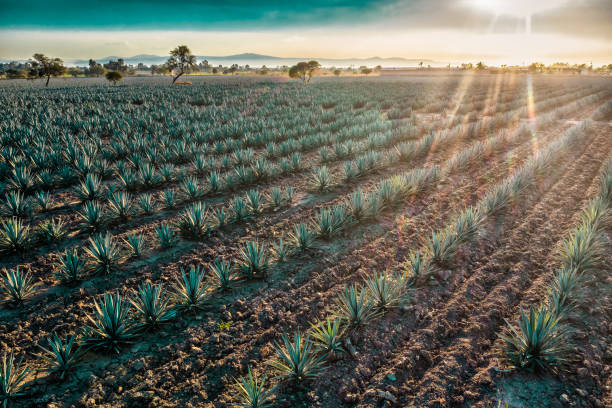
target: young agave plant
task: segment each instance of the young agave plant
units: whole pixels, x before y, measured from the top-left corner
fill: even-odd
[[[181,277],[174,286],[174,296],[178,307],[186,311],[194,311],[202,308],[205,301],[208,290],[208,286],[204,281],[204,274],[200,267],[200,266],[195,267],[191,265],[188,277],[181,267]]]
[[[85,249],[86,253],[92,258],[94,273],[103,273],[108,274],[115,270],[120,260],[120,252],[110,233],[103,235],[100,234],[89,238],[90,247]]]
[[[25,395],[23,391],[25,381],[31,371],[31,369],[28,365],[24,364],[22,360],[16,361],[14,354],[12,351],[9,353],[4,353],[2,360],[2,365],[0,373],[0,402],[4,408],[8,406],[9,401],[17,397]]]
[[[548,303],[550,311],[558,316],[565,316],[577,305],[579,291],[583,284],[584,280],[584,275],[574,268],[560,268],[554,276],[550,291],[548,295]]]
[[[232,283],[235,277],[234,273],[234,269],[231,261],[225,261],[221,259],[216,259],[210,266],[211,273],[216,285],[220,290],[225,291],[231,289]]]
[[[325,209],[320,210],[315,216],[314,225],[317,235],[324,239],[330,239],[340,231],[344,227],[348,220],[348,215],[345,207],[340,205],[335,205],[331,210]]]
[[[233,199],[231,203],[232,217],[233,222],[239,222],[244,220],[248,218],[250,214],[249,210],[245,202],[242,198],[238,197]]]
[[[278,244],[273,245],[272,250],[276,259],[276,262],[284,262],[290,255],[291,257],[291,247],[285,243],[283,239],[281,237],[278,243]]]
[[[82,279],[85,273],[85,266],[86,268],[85,260],[81,257],[76,249],[67,249],[59,259],[56,269],[55,276],[64,283],[71,283],[79,281]]]
[[[21,304],[28,298],[34,295],[39,284],[33,282],[30,274],[22,272],[18,266],[14,269],[4,270],[4,276],[1,277],[0,284],[0,294],[4,302],[15,304]]]
[[[235,405],[236,407],[249,408],[266,408],[272,406],[272,395],[274,388],[270,389],[266,388],[266,377],[260,380],[258,379],[257,375],[253,373],[249,366],[247,375],[235,380],[235,390],[239,403]]]
[[[169,299],[166,295],[166,290],[160,285],[152,285],[149,283],[143,283],[136,294],[135,298],[129,300],[136,310],[140,322],[139,325],[144,328],[149,329],[154,328],[172,319],[176,316],[176,311],[172,310]]]
[[[23,252],[29,247],[31,239],[29,226],[24,225],[21,220],[15,218],[11,218],[5,221],[4,221],[0,230],[0,251],[10,253]]]
[[[294,226],[294,230],[289,236],[290,242],[300,251],[305,251],[313,247],[315,237],[313,232],[309,229],[307,224],[303,223]]]
[[[368,298],[368,294],[366,288],[358,289],[354,285],[346,287],[339,297],[336,302],[337,306],[336,316],[344,322],[353,331],[366,325],[374,316],[373,309],[373,305]]]
[[[152,194],[148,193],[143,193],[145,194],[141,194],[138,198],[138,205],[142,212],[146,215],[150,215],[154,213],[156,205],[153,197]]]
[[[139,258],[142,254],[145,248],[145,239],[143,235],[134,233],[132,234],[128,234],[125,239],[125,242],[127,245],[132,257]]]
[[[193,177],[188,177],[183,181],[182,185],[182,189],[187,199],[192,200],[198,200],[203,196],[204,192],[201,187],[197,179]]]
[[[206,205],[202,202],[196,202],[186,209],[181,216],[177,224],[183,236],[188,239],[197,240],[206,235],[209,231],[210,226],[206,209]]]
[[[38,346],[43,352],[37,355],[43,362],[46,366],[45,371],[49,374],[57,375],[60,379],[64,379],[67,374],[76,368],[80,360],[84,356],[84,351],[77,343],[74,335],[67,337],[63,341],[57,334],[53,334],[53,336],[47,339],[48,344],[47,348],[41,345]]]
[[[208,177],[209,190],[212,192],[217,192],[220,190],[221,186],[221,179],[220,175],[216,172],[211,172]]]
[[[99,178],[94,174],[89,173],[85,177],[76,190],[76,194],[82,202],[89,201],[97,200],[101,198],[103,194],[103,190],[101,182]]]
[[[354,193],[352,194],[347,204],[349,210],[354,218],[357,222],[361,222],[367,217],[368,213],[368,207],[367,202],[363,193],[361,189],[359,189]]]
[[[63,220],[59,218],[55,219],[56,218],[44,221],[39,225],[38,230],[39,235],[42,240],[48,242],[57,242],[63,239],[67,234]]]
[[[213,218],[215,222],[215,226],[218,228],[221,228],[227,225],[228,221],[228,212],[224,209],[226,208],[218,208],[213,211]]]
[[[105,294],[103,300],[99,303],[94,299],[94,313],[91,315],[86,315],[91,325],[84,327],[83,338],[83,345],[95,349],[100,349],[111,350],[119,354],[121,346],[132,341],[136,335],[134,323],[130,316],[130,303],[124,299],[118,292],[114,294]]]
[[[508,365],[513,368],[539,372],[548,370],[555,371],[570,360],[568,355],[572,350],[568,342],[568,329],[560,323],[560,317],[543,305],[538,308],[530,306],[528,315],[521,309],[518,321],[518,330],[506,321],[507,327],[505,333],[499,335],[503,342],[501,349],[501,356]]]
[[[421,281],[428,278],[431,274],[433,269],[430,261],[427,256],[422,255],[420,252],[410,252],[409,259],[406,263],[404,269],[405,278],[411,281]]]
[[[402,279],[395,279],[390,277],[386,274],[375,273],[374,277],[366,280],[366,285],[374,309],[378,311],[383,312],[395,307],[402,301],[404,293],[404,283]]]
[[[326,166],[322,166],[314,171],[312,177],[313,181],[313,185],[315,189],[321,192],[326,191],[330,189],[332,184],[332,178],[328,169]]]
[[[469,207],[458,216],[453,225],[453,229],[458,242],[466,242],[471,241],[476,238],[479,232],[480,226],[484,220],[484,218],[479,211],[471,207]]]
[[[244,276],[250,279],[262,278],[266,276],[269,266],[269,262],[270,260],[268,252],[264,244],[261,244],[257,241],[248,241],[245,246],[241,249],[240,253],[241,259],[239,263]]]
[[[174,191],[170,189],[168,190],[163,191],[162,196],[165,208],[170,209],[174,208],[176,205],[176,195]]]
[[[285,198],[283,193],[281,189],[277,187],[273,187],[269,195],[269,200],[275,208],[278,208],[283,206],[285,202]]]
[[[161,224],[154,228],[158,236],[161,248],[165,249],[170,248],[176,246],[177,242],[176,236],[173,229],[167,224]]]
[[[39,211],[44,213],[48,211],[52,208],[53,204],[52,195],[51,197],[50,193],[44,191],[40,191],[34,195],[34,199],[36,204]]]
[[[311,329],[311,335],[313,339],[313,343],[323,352],[325,357],[332,360],[345,351],[342,345],[341,337],[342,337],[344,330],[341,326],[339,319],[331,319],[328,317],[325,321],[321,321],[316,324],[312,324]]]
[[[29,218],[31,211],[31,206],[29,202],[20,191],[13,191],[5,195],[5,199],[2,205],[2,214],[8,217]]]
[[[437,232],[432,232],[431,237],[427,243],[427,249],[432,261],[433,262],[439,265],[447,265],[454,259],[459,241],[458,241],[455,232],[446,228],[445,230]]]
[[[255,215],[261,213],[263,210],[263,200],[264,202],[263,194],[258,190],[251,189],[247,192],[246,197],[246,202],[249,208],[249,212]]]
[[[84,203],[83,209],[79,213],[79,215],[84,222],[84,229],[94,232],[101,230],[103,226],[104,222],[103,210],[101,205],[96,201],[88,201]]]
[[[132,201],[131,197],[129,193],[121,192],[113,192],[110,197],[108,203],[111,211],[115,217],[122,221],[126,221],[131,214],[132,210]]]
[[[581,224],[568,238],[563,241],[560,251],[560,256],[564,267],[568,269],[576,269],[581,272],[595,271],[601,266],[602,262],[601,256],[605,251],[600,232],[588,224]]]
[[[272,367],[277,370],[279,379],[290,379],[297,383],[301,383],[306,380],[314,378],[319,375],[322,369],[322,363],[323,357],[318,357],[312,348],[312,343],[309,336],[304,338],[298,329],[294,336],[293,342],[291,342],[285,333],[282,337],[283,344],[275,344],[276,358],[267,363]]]

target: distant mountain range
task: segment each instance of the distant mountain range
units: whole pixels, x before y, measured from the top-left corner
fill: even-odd
[[[358,67],[363,65],[370,66],[380,65],[384,67],[405,67],[416,66],[421,62],[426,65],[438,66],[446,64],[441,62],[424,59],[408,59],[400,57],[384,58],[379,57],[335,59],[329,58],[288,58],[264,55],[253,53],[244,53],[240,54],[225,56],[196,56],[198,62],[206,60],[213,66],[221,65],[225,66],[236,64],[243,66],[248,64],[253,67],[260,67],[263,65],[270,67],[275,67],[285,65],[292,65],[300,61],[311,60],[317,60],[325,67],[337,66],[338,67],[346,67],[353,66]],[[128,57],[110,56],[103,58],[94,59],[99,63],[106,63],[111,60],[116,60],[122,57],[127,65],[136,65],[140,63],[147,65],[157,65],[165,63],[169,56],[163,56],[144,54]],[[67,60],[66,63],[70,65],[83,66],[88,64],[88,60]]]

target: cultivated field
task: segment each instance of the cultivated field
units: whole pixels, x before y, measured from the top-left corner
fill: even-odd
[[[31,367],[10,407],[224,407],[241,402],[235,380],[251,371],[272,391],[271,407],[486,407],[502,401],[516,407],[555,406],[612,407],[612,291],[609,208],[612,204],[612,81],[608,78],[470,74],[463,76],[351,78],[321,78],[305,85],[281,79],[193,77],[191,86],[169,86],[169,78],[127,78],[122,86],[108,86],[103,79],[52,80],[48,90],[38,82],[0,81],[0,134],[1,260],[0,351]],[[502,334],[510,335],[522,311],[542,306],[555,318],[560,357],[535,373],[515,368]],[[66,373],[46,351],[54,334],[65,359],[79,362]],[[286,367],[279,354],[284,351],[290,361],[295,342],[303,356],[299,368]],[[65,340],[74,334],[72,350]]]

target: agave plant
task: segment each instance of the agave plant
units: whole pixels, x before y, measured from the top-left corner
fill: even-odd
[[[266,276],[269,266],[270,258],[267,250],[264,244],[261,244],[257,241],[248,241],[244,247],[240,251],[241,260],[239,261],[239,265],[244,275],[245,276],[250,279],[257,278],[261,278]]]
[[[146,215],[150,215],[154,213],[156,205],[153,197],[152,194],[148,193],[143,193],[145,194],[141,194],[138,198],[138,202],[137,203],[142,212]]]
[[[3,301],[8,303],[17,304],[21,304],[28,298],[34,295],[39,284],[32,281],[31,275],[29,273],[20,271],[19,265],[14,269],[4,270],[4,276],[1,277],[0,284],[0,294]]]
[[[12,174],[9,185],[14,189],[21,191],[22,193],[26,193],[30,191],[34,186],[34,178],[28,167],[23,165],[15,166],[12,171]]]
[[[3,408],[8,406],[9,401],[17,397],[25,395],[23,391],[25,381],[32,369],[27,365],[23,364],[23,360],[16,361],[14,354],[12,351],[9,353],[4,353],[2,360],[2,369],[0,372],[0,401],[2,404]]]
[[[85,268],[86,266],[84,258],[80,255],[76,249],[67,249],[62,256],[60,256],[56,269],[55,276],[63,282],[66,283],[70,283],[78,281],[82,279],[85,273]]]
[[[368,213],[368,204],[363,193],[361,189],[359,189],[354,193],[352,194],[348,202],[348,207],[351,214],[357,222],[361,222],[367,217]]]
[[[249,366],[247,375],[235,380],[234,388],[238,399],[240,402],[234,406],[238,407],[245,408],[264,408],[272,406],[272,395],[274,388],[268,389],[266,386],[266,378],[264,375],[263,379],[259,380],[256,374],[253,373]]]
[[[177,313],[170,307],[170,300],[166,295],[166,290],[160,285],[152,285],[148,282],[142,284],[139,288],[134,298],[129,300],[136,310],[139,321],[139,325],[144,328],[151,329],[174,318]]]
[[[103,194],[103,190],[101,182],[99,178],[94,174],[89,173],[85,177],[76,190],[77,197],[83,202],[87,201],[91,201],[101,199]]]
[[[315,216],[314,226],[317,235],[322,238],[329,239],[338,233],[345,225],[349,221],[347,212],[345,207],[340,205],[335,205],[331,210],[325,209],[320,210]]]
[[[537,308],[530,306],[528,315],[521,309],[518,321],[518,330],[508,322],[506,331],[498,336],[504,341],[501,350],[501,355],[506,364],[513,368],[534,371],[557,370],[569,361],[569,354],[572,349],[568,342],[568,329],[560,323],[560,317],[549,310],[544,304]]]
[[[29,247],[31,239],[30,230],[29,226],[25,226],[22,221],[16,218],[10,218],[2,223],[2,227],[0,229],[0,251],[9,253],[22,252],[26,250]]]
[[[350,329],[354,330],[360,328],[368,323],[374,316],[373,305],[369,299],[367,290],[364,288],[359,289],[352,285],[351,286],[345,287],[343,292],[342,292],[336,302],[337,307],[336,316],[347,325]]]
[[[208,218],[208,214],[206,210],[206,205],[202,202],[195,202],[183,212],[178,222],[178,226],[184,238],[196,240],[201,238],[209,232],[210,224]]]
[[[465,242],[470,241],[477,237],[481,223],[483,222],[484,218],[476,209],[469,207],[460,214],[454,222],[452,227],[458,242]]]
[[[231,261],[225,261],[221,259],[216,259],[210,266],[211,274],[216,286],[221,290],[224,291],[231,289],[232,283],[235,278],[235,273],[234,268]]]
[[[323,352],[325,357],[331,359],[335,359],[337,355],[345,351],[342,345],[341,337],[342,337],[344,330],[339,319],[331,319],[328,317],[325,321],[321,321],[316,324],[312,324],[311,329],[311,335],[313,339],[313,343]]]
[[[87,315],[90,325],[85,327],[83,333],[83,345],[95,349],[100,349],[111,350],[119,354],[121,346],[132,341],[136,335],[135,326],[130,314],[130,303],[123,298],[118,292],[114,294],[105,294],[101,302],[94,300],[94,310],[92,315]]]
[[[232,219],[235,222],[239,222],[244,220],[248,218],[250,214],[248,207],[245,201],[242,198],[238,197],[231,201]]]
[[[326,166],[322,166],[322,167],[315,169],[312,176],[312,182],[315,189],[321,192],[326,191],[330,189],[332,184],[332,178],[330,172]]]
[[[214,171],[209,174],[208,178],[209,190],[212,192],[217,192],[220,190],[221,186],[221,179],[218,173]]]
[[[285,243],[283,239],[281,238],[280,237],[278,244],[274,244],[272,247],[272,250],[275,256],[276,260],[276,262],[284,262],[290,255],[291,257],[291,247]]]
[[[294,226],[294,230],[289,236],[290,241],[297,249],[301,251],[305,251],[313,247],[314,243],[315,236],[313,232],[309,229],[307,224],[303,223]]]
[[[167,209],[171,209],[175,207],[176,205],[176,195],[174,191],[170,189],[168,190],[163,191],[162,196],[164,204]]]
[[[284,379],[289,379],[299,383],[314,378],[319,375],[322,369],[322,361],[323,357],[317,357],[312,347],[312,343],[308,335],[305,339],[298,329],[294,336],[293,342],[291,342],[287,335],[283,333],[282,340],[283,344],[275,344],[274,348],[276,353],[276,358],[267,363],[272,367],[277,370],[278,374],[277,378]]]
[[[431,237],[426,244],[431,261],[439,265],[447,265],[453,260],[456,254],[457,248],[459,242],[455,233],[455,232],[447,228],[447,229],[437,232],[432,232]]]
[[[22,192],[18,191],[13,191],[5,195],[5,199],[2,205],[2,214],[8,217],[25,218],[29,218],[31,211],[31,206],[28,200],[24,196]]]
[[[427,256],[422,255],[420,252],[410,252],[409,259],[406,263],[404,269],[404,273],[406,278],[412,281],[416,281],[428,278],[431,274],[433,269],[430,261]]]
[[[174,247],[177,243],[177,239],[173,229],[167,224],[163,223],[155,227],[155,230],[158,236],[161,248],[165,249]]]
[[[400,278],[394,278],[390,277],[386,274],[375,273],[373,277],[366,280],[366,286],[374,309],[382,312],[398,306],[404,296],[404,281]]]
[[[255,215],[261,213],[263,210],[263,204],[264,198],[262,193],[258,190],[251,189],[247,192],[246,197],[246,202],[250,213]]]
[[[134,233],[132,234],[128,234],[124,240],[127,245],[132,257],[139,258],[142,254],[145,248],[145,239],[143,235]]]
[[[283,206],[285,202],[285,197],[281,189],[277,187],[273,187],[269,195],[269,200],[275,208],[277,208]]]
[[[104,224],[104,220],[103,209],[101,205],[96,201],[88,201],[84,203],[83,208],[79,214],[79,215],[84,222],[85,229],[93,232],[100,231]]]
[[[566,239],[562,243],[560,251],[560,255],[563,265],[567,269],[576,269],[581,272],[587,272],[596,270],[601,266],[602,260],[601,256],[605,251],[602,241],[601,235],[592,225],[586,224],[582,224]]]
[[[204,192],[197,179],[193,177],[188,177],[183,181],[182,185],[182,189],[187,199],[192,200],[198,200],[203,196]]]
[[[548,303],[550,311],[558,316],[565,316],[576,305],[578,298],[578,293],[584,281],[584,275],[574,268],[560,268],[555,275],[551,284],[551,288],[548,297]]]
[[[216,229],[217,228],[221,228],[228,224],[228,213],[225,208],[218,208],[213,211],[212,216],[215,222]]]
[[[132,213],[132,201],[131,197],[128,193],[122,192],[115,192],[110,195],[109,202],[109,207],[114,216],[122,221],[126,221]]]
[[[103,273],[108,274],[115,270],[120,260],[120,252],[118,247],[114,241],[112,235],[108,232],[104,235],[99,234],[89,238],[90,247],[85,249],[86,253],[92,258],[94,273]]]
[[[200,266],[196,267],[192,265],[190,267],[189,275],[186,275],[185,271],[181,268],[181,278],[177,279],[177,283],[173,286],[174,290],[174,296],[178,307],[186,311],[194,311],[203,307],[209,287],[207,283],[204,282],[204,274]]]
[[[62,240],[67,234],[63,220],[59,218],[55,218],[43,221],[38,227],[38,233],[40,237],[43,241],[50,242],[56,242]]]
[[[77,343],[74,335],[67,337],[63,341],[57,334],[53,334],[53,336],[47,339],[48,344],[47,348],[41,345],[37,346],[43,351],[38,356],[46,366],[45,371],[49,374],[55,374],[62,380],[68,373],[76,368],[80,360],[84,356],[84,351]]]

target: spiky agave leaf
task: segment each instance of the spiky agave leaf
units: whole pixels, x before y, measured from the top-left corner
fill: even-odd
[[[84,202],[89,201],[97,200],[101,198],[103,194],[103,190],[101,182],[98,176],[94,174],[90,173],[85,176],[85,178],[76,189],[76,193],[79,199]]]
[[[233,405],[238,408],[264,408],[272,406],[272,395],[274,387],[268,389],[266,386],[266,379],[265,375],[260,381],[256,375],[249,366],[247,375],[235,380],[234,389],[240,402]]]
[[[339,296],[336,302],[337,309],[335,315],[345,323],[347,327],[354,330],[368,324],[370,320],[374,317],[373,304],[368,297],[368,291],[364,288],[359,289],[354,285],[344,287],[344,291]]]
[[[602,241],[601,233],[595,229],[593,225],[586,224],[582,224],[567,238],[563,241],[560,250],[560,256],[564,267],[568,269],[574,268],[581,272],[587,272],[596,270],[601,267],[602,258],[601,257],[605,250]]]
[[[0,251],[9,253],[22,252],[24,251],[29,247],[31,239],[30,230],[29,226],[23,224],[22,221],[16,218],[10,218],[2,223],[2,227],[0,229]]]
[[[67,249],[62,256],[60,256],[58,264],[56,268],[55,276],[63,282],[66,283],[70,283],[78,281],[82,279],[85,273],[86,264],[84,258],[78,253],[77,249]]]
[[[499,335],[503,342],[501,349],[501,357],[510,367],[518,369],[526,369],[532,371],[544,371],[548,370],[555,371],[568,362],[570,358],[569,354],[572,349],[568,342],[568,328],[562,325],[559,316],[549,310],[544,304],[539,307],[530,306],[528,315],[521,309],[517,324],[518,330],[506,320],[507,327],[505,332]]]
[[[101,303],[94,299],[94,309],[93,314],[87,315],[90,325],[85,327],[83,334],[83,344],[88,347],[95,349],[100,349],[111,350],[119,354],[121,346],[131,342],[136,335],[134,323],[129,314],[130,308],[130,303],[124,299],[118,292],[113,294],[105,294]]]
[[[375,273],[373,277],[365,281],[374,310],[381,311],[381,312],[398,306],[404,296],[404,282],[401,278],[397,279],[390,277],[384,273]]]
[[[261,213],[263,210],[263,205],[264,197],[262,193],[258,190],[251,189],[247,192],[246,197],[246,202],[249,208],[250,213],[255,215]]]
[[[235,278],[234,268],[231,261],[225,261],[221,259],[216,259],[210,266],[210,270],[217,287],[224,291],[231,289],[232,282]]]
[[[412,252],[410,253],[408,261],[405,263],[404,268],[405,279],[412,281],[419,281],[428,278],[431,274],[433,269],[430,261],[428,257],[417,251],[418,252]]]
[[[2,214],[8,217],[27,218],[30,216],[31,210],[31,206],[29,202],[25,197],[21,191],[13,191],[6,194],[4,200],[2,204]]]
[[[141,234],[132,233],[134,234],[128,234],[124,240],[128,247],[130,251],[132,256],[137,258],[141,256],[145,248],[145,244],[146,242],[144,236]]]
[[[239,265],[244,275],[249,279],[258,278],[262,278],[266,276],[269,267],[270,257],[267,249],[264,244],[260,243],[257,241],[248,241],[240,251],[240,258]]]
[[[174,247],[177,243],[176,236],[173,229],[167,224],[163,223],[155,227],[155,230],[158,236],[161,248],[165,249]]]
[[[316,324],[311,324],[311,335],[313,339],[313,343],[324,353],[325,357],[333,359],[340,353],[345,351],[342,345],[341,338],[344,332],[344,329],[341,325],[341,321],[338,319],[330,319],[328,316],[325,321],[321,321]]]
[[[2,296],[2,300],[8,303],[19,304],[23,303],[28,298],[34,295],[39,284],[32,281],[31,275],[27,272],[21,272],[19,265],[14,269],[4,270],[4,276],[1,277],[0,284],[0,293]]]
[[[300,251],[305,251],[313,247],[314,243],[315,236],[306,223],[301,223],[294,226],[294,231],[289,234],[289,239],[291,244],[296,247]]]
[[[25,380],[32,370],[27,364],[23,364],[23,360],[16,361],[13,350],[9,353],[4,353],[2,360],[2,369],[0,373],[0,401],[3,407],[6,408],[10,400],[24,395],[23,391]]]
[[[85,226],[83,227],[87,230],[95,232],[101,230],[104,223],[103,209],[101,205],[96,201],[88,201],[84,203],[83,208],[78,214],[84,222]]]
[[[196,202],[187,208],[181,215],[177,225],[181,232],[181,235],[185,238],[195,240],[200,239],[208,233],[210,229],[210,224],[208,214],[206,210],[206,205],[202,202]]]
[[[132,212],[132,201],[131,197],[129,193],[121,192],[115,192],[110,195],[109,201],[109,207],[114,216],[119,219],[123,221],[128,219]]]
[[[312,176],[312,183],[315,189],[321,192],[326,191],[330,189],[332,184],[332,177],[329,170],[326,166],[322,166],[322,167],[315,169]]]
[[[154,213],[156,206],[153,196],[149,193],[143,193],[145,194],[141,194],[138,198],[138,202],[137,203],[142,212],[146,215],[150,215]]]
[[[560,268],[555,275],[551,284],[551,288],[548,297],[548,302],[549,308],[556,316],[565,316],[574,308],[578,300],[579,291],[584,281],[584,275],[574,268]]]
[[[152,285],[148,282],[142,284],[138,289],[134,298],[130,298],[130,301],[136,310],[139,321],[139,325],[144,328],[153,328],[172,319],[176,316],[176,312],[170,307],[170,299],[166,295],[166,290],[160,285]]]
[[[111,234],[107,232],[105,235],[99,234],[89,238],[90,247],[85,248],[86,253],[92,258],[92,265],[95,273],[110,273],[116,269],[121,258],[119,249]]]
[[[59,241],[64,238],[67,234],[64,221],[60,218],[54,218],[52,219],[46,220],[41,223],[38,228],[38,233],[41,239],[47,242],[55,242]]]
[[[71,371],[76,368],[80,360],[84,354],[84,350],[77,344],[75,335],[67,336],[64,340],[54,333],[52,337],[47,338],[48,347],[38,346],[43,353],[36,355],[46,364],[45,371],[50,374],[57,374],[61,380]]]
[[[276,353],[276,358],[267,363],[272,367],[277,370],[278,374],[277,378],[284,379],[290,379],[298,383],[318,376],[322,369],[322,357],[317,357],[312,348],[312,343],[308,335],[305,339],[299,330],[294,334],[293,343],[285,333],[282,337],[282,344],[275,344],[274,348]]]
[[[439,265],[447,265],[454,259],[459,242],[457,235],[453,230],[447,228],[441,231],[433,232],[426,244],[429,257],[435,263]]]
[[[273,244],[272,249],[273,252],[275,257],[276,262],[283,262],[290,256],[291,256],[292,251],[290,246],[284,242],[283,238],[280,238],[278,244]]]
[[[209,286],[204,281],[204,274],[200,266],[191,265],[190,268],[189,275],[186,274],[184,269],[181,268],[181,278],[177,278],[177,283],[173,286],[174,290],[173,294],[178,307],[186,311],[194,311],[202,308],[205,301]]]

